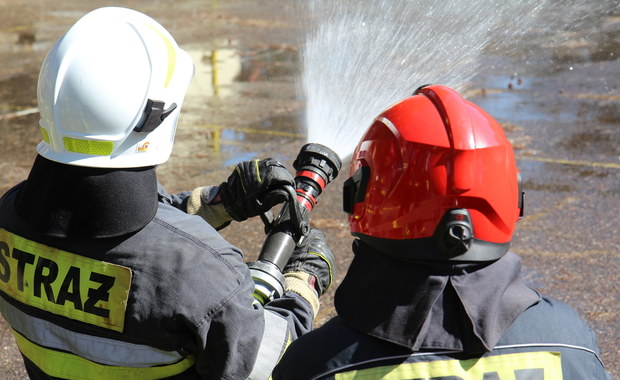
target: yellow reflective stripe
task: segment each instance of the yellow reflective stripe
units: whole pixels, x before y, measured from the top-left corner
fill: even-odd
[[[259,160],[257,159],[253,162],[255,163],[256,175],[259,183],[263,181],[262,180],[260,174],[260,169],[258,164]]]
[[[125,312],[131,284],[132,273],[129,268],[89,258],[34,242],[0,229],[0,289],[14,299],[39,309],[104,328],[122,332],[124,328]]]
[[[292,337],[290,333],[288,333],[287,336],[287,340],[284,351],[282,354],[283,355],[286,351],[293,341]],[[273,380],[272,375],[270,375],[269,378],[269,380]],[[281,357],[280,358],[281,360]]]
[[[14,307],[0,297],[0,312],[11,327],[29,341],[37,345],[58,351],[70,352],[86,359],[105,365],[129,367],[147,367],[175,363],[184,358],[178,351],[165,351],[146,345],[127,342],[72,331],[48,321],[31,316]]]
[[[327,288],[323,290],[323,295],[330,288],[333,282],[333,270],[332,265],[329,259],[325,257],[326,256],[318,252],[310,251],[307,253],[316,255],[322,259],[328,265],[329,273],[330,280]],[[318,278],[317,281],[319,280]]]
[[[46,129],[42,127],[40,127],[40,131],[44,142],[48,144],[50,143],[50,140],[49,135]]]
[[[92,155],[105,156],[109,156],[112,152],[114,148],[114,143],[110,141],[86,140],[67,137],[63,137],[64,148],[68,151]]]
[[[242,174],[238,164],[235,168],[235,170],[240,179],[239,181],[245,193],[249,192],[248,191],[245,187]],[[259,183],[263,181],[262,180],[260,174],[258,162],[260,161],[257,158],[255,161],[254,159],[254,164],[256,172],[257,179]]]
[[[454,377],[464,380],[482,380],[491,374],[495,374],[503,380],[518,380],[518,372],[523,371],[535,371],[542,372],[545,380],[562,380],[561,357],[560,352],[525,352],[520,353],[500,355],[464,360],[444,360],[425,362],[408,363],[397,365],[379,367],[336,374],[335,379],[340,380],[389,379],[421,379],[441,377]]]
[[[166,47],[167,51],[168,61],[168,66],[166,79],[164,85],[165,88],[167,88],[174,72],[176,61],[176,51],[174,46],[172,42],[167,36],[154,26],[150,24],[145,24],[156,33],[164,43]]]
[[[244,193],[247,193],[247,189],[246,189],[244,184],[243,177],[240,170],[239,166],[238,164],[235,168],[235,172],[236,172],[239,178],[239,182],[240,182],[243,189]]]
[[[192,367],[195,362],[194,356],[190,356],[176,363],[162,366],[137,368],[102,365],[69,353],[61,352],[48,349],[37,345],[31,342],[15,331],[13,331],[16,343],[23,354],[38,367],[49,376],[67,379],[138,379],[142,380],[151,379],[158,379],[177,375]]]

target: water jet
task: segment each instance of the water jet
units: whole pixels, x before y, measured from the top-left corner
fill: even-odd
[[[395,102],[411,94],[419,85],[431,83],[447,85],[459,91],[465,91],[473,77],[484,70],[481,57],[501,52],[510,55],[510,50],[523,55],[526,48],[522,43],[528,34],[553,32],[559,24],[566,25],[576,22],[585,9],[591,12],[593,5],[580,0],[557,2],[549,0],[526,0],[514,2],[467,0],[455,2],[432,2],[421,0],[390,0],[330,1],[311,0],[298,2],[297,11],[305,30],[300,50],[302,73],[298,85],[300,95],[307,103],[304,125],[307,133],[307,140],[329,146],[344,159],[349,156],[374,117]]]

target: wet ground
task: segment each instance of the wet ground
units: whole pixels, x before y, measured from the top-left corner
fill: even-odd
[[[486,70],[474,79],[468,97],[501,121],[516,151],[526,193],[526,217],[520,222],[511,248],[523,258],[526,278],[542,292],[570,303],[597,333],[605,363],[616,378],[620,376],[620,337],[618,275],[620,268],[620,232],[617,228],[620,196],[620,34],[620,11],[616,10],[573,34],[561,44],[550,45],[543,39],[529,41],[553,64],[538,68],[525,64],[520,71],[517,57],[489,55]],[[223,181],[237,161],[250,158],[272,156],[290,166],[305,140],[300,120],[305,105],[294,87],[299,73],[299,27],[288,16],[288,1],[177,1],[173,3],[155,0],[119,2],[157,18],[193,56],[198,72],[185,102],[172,159],[158,170],[161,182],[174,192]],[[41,62],[54,41],[83,14],[99,5],[93,1],[26,2],[14,0],[0,0],[0,194],[27,176],[40,137],[37,126],[36,81]],[[341,187],[346,170],[327,189],[313,215],[313,225],[323,229],[338,258],[338,282],[342,279],[351,258],[349,233],[341,208]],[[255,257],[265,236],[259,219],[230,226],[223,234],[246,252],[249,260]],[[21,360],[7,326],[0,318],[0,379],[25,379]],[[332,289],[323,299],[317,326],[334,315]]]

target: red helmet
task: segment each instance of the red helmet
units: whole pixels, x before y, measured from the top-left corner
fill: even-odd
[[[500,125],[483,110],[465,99],[455,91],[444,86],[433,85],[420,87],[412,96],[393,105],[376,118],[354,151],[350,166],[350,176],[344,186],[344,210],[349,213],[350,233],[384,253],[405,259],[424,260],[485,261],[498,259],[507,252],[516,222],[521,214],[523,200],[513,150]]]

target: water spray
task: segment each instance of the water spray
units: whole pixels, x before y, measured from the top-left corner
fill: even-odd
[[[296,171],[295,182],[295,188],[286,185],[281,191],[286,192],[288,200],[284,205],[278,217],[273,221],[265,214],[261,215],[267,232],[267,236],[256,262],[248,263],[255,285],[254,296],[264,304],[268,301],[282,296],[284,292],[284,280],[282,272],[296,246],[300,244],[310,231],[310,214],[318,202],[318,198],[326,186],[337,176],[342,164],[340,157],[328,147],[320,144],[309,143],[302,147],[293,165]]]
[[[487,71],[499,53],[514,57],[522,57],[515,67],[507,68],[507,63],[500,63],[509,73],[524,70],[526,62],[530,65],[544,59],[551,49],[534,53],[530,40],[538,34],[547,36],[577,22],[580,18],[592,13],[594,8],[613,9],[613,1],[572,0],[565,2],[546,0],[526,0],[505,2],[472,0],[436,2],[409,0],[324,1],[310,0],[295,3],[304,32],[299,43],[302,74],[299,83],[300,97],[307,100],[305,120],[309,141],[326,144],[344,159],[352,153],[356,144],[377,115],[396,102],[410,95],[414,89],[425,83],[443,84],[461,92],[468,89],[473,79],[481,72]]]

